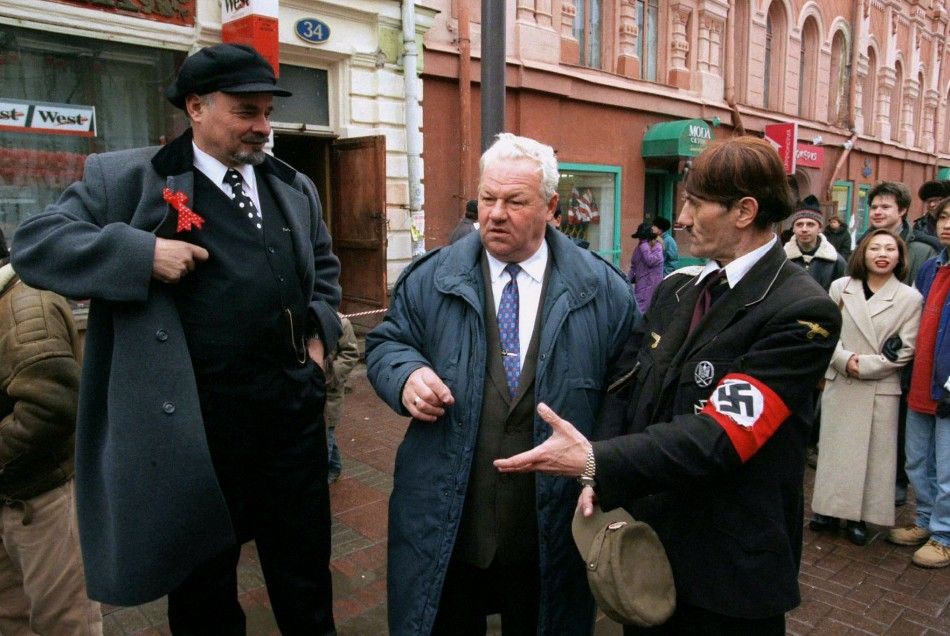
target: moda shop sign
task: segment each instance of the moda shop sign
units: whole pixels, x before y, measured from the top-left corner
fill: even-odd
[[[96,126],[95,107],[91,106],[8,99],[0,98],[0,131],[41,134],[50,134],[95,137],[97,133]]]

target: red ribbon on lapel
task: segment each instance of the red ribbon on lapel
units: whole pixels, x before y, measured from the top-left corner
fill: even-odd
[[[188,196],[183,192],[174,192],[166,186],[163,190],[163,199],[178,212],[177,228],[177,232],[189,231],[194,228],[201,229],[204,222],[203,218],[188,207],[187,208]]]

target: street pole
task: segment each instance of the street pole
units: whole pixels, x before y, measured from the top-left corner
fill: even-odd
[[[505,121],[505,61],[506,57],[505,44],[506,31],[505,24],[505,13],[506,9],[504,0],[482,0],[481,61],[481,147],[483,153],[493,143],[497,134],[504,131]]]

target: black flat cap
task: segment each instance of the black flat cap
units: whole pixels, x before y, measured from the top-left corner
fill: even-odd
[[[202,95],[218,91],[229,93],[271,93],[278,96],[291,96],[290,92],[277,86],[275,75],[271,64],[253,48],[245,45],[229,44],[219,44],[202,49],[185,60],[176,79],[165,91],[166,96],[173,105],[183,110],[186,96],[193,93]]]
[[[947,182],[943,181],[927,181],[921,185],[918,195],[921,200],[926,200],[932,198],[941,198],[950,195],[950,188],[947,188]]]

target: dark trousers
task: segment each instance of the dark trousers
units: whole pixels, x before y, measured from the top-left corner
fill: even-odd
[[[207,399],[202,401],[206,431],[213,462],[240,543],[254,538],[270,601],[282,635],[334,634],[331,579],[329,569],[330,543],[330,515],[327,476],[327,448],[322,413],[322,396],[318,399],[308,399],[305,407],[290,413],[240,401]],[[245,618],[237,599],[237,566],[241,545],[236,545],[198,567],[168,598],[168,617],[173,635],[236,634],[245,634]]]
[[[502,630],[503,636],[536,636],[537,632],[540,597],[540,577],[538,564],[502,566],[494,562],[485,570],[468,564],[452,561],[448,569],[432,634],[434,636],[485,636],[487,629],[486,615],[501,613]]]
[[[691,605],[679,604],[670,619],[662,625],[650,628],[644,628],[633,626],[624,626],[623,630],[624,636],[671,636],[675,635],[692,636],[696,634],[708,636],[785,636],[785,614],[761,619],[746,619],[722,615]]]

